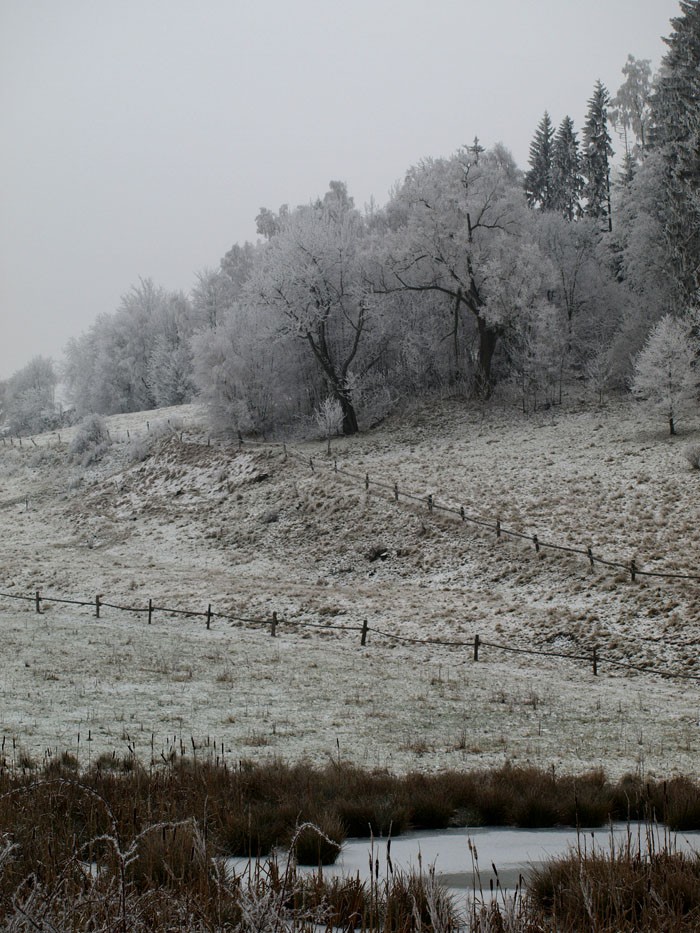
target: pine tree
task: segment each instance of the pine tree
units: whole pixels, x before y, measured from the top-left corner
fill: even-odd
[[[572,119],[567,115],[562,121],[554,138],[552,150],[552,184],[551,207],[562,214],[568,220],[574,220],[582,215],[580,199],[583,182],[581,175],[581,162],[578,142]]]
[[[583,193],[586,202],[584,214],[601,220],[610,232],[612,228],[610,193],[610,161],[613,151],[607,125],[608,121],[607,111],[610,101],[609,92],[599,80],[595,84],[593,96],[588,100],[588,109],[583,132],[584,138],[584,149],[582,163],[584,182]]]
[[[531,167],[525,176],[524,183],[527,200],[531,207],[547,210],[552,209],[552,166],[554,130],[548,113],[546,110],[537,129],[530,147],[529,163]]]
[[[673,271],[680,287],[681,302],[697,304],[700,300],[700,3],[696,0],[680,0],[682,15],[671,20],[674,32],[665,41],[669,48],[663,60],[652,99],[652,147],[661,152],[666,172],[664,197],[669,215],[665,231],[671,243]]]

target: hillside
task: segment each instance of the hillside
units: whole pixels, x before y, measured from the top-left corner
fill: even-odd
[[[197,407],[110,418],[112,445],[98,463],[86,467],[70,461],[64,433],[0,448],[0,592],[12,596],[53,596],[93,602],[91,607],[45,601],[38,616],[33,601],[0,598],[0,623],[4,647],[0,725],[6,758],[69,748],[85,762],[106,751],[152,758],[203,746],[234,761],[245,757],[343,758],[396,770],[491,765],[508,760],[578,772],[601,764],[613,775],[636,770],[660,776],[693,770],[698,748],[700,582],[637,576],[564,551],[535,548],[531,539],[592,550],[594,556],[652,571],[697,575],[700,561],[697,519],[700,472],[691,470],[682,450],[700,439],[700,420],[681,425],[681,437],[669,438],[625,401],[600,410],[575,406],[529,417],[495,407],[481,411],[452,401],[403,414],[361,437],[334,439],[330,459],[323,443],[210,445]],[[155,611],[152,618],[103,606],[95,619],[95,594],[106,603],[143,609],[149,605],[222,614],[211,619]],[[528,535],[521,540],[466,521],[438,506],[463,507],[467,516]],[[581,656],[581,661],[499,650],[497,646]],[[594,645],[601,660],[597,677],[590,661]],[[366,646],[359,644],[363,619],[369,624]],[[279,620],[274,640],[268,623],[275,611]],[[485,643],[473,661],[474,635]],[[692,679],[662,678],[651,669]]]

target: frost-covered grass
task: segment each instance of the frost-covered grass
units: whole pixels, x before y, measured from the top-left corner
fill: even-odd
[[[600,409],[574,405],[528,418],[495,405],[484,412],[456,402],[410,411],[363,436],[333,440],[330,459],[323,441],[296,445],[302,455],[285,457],[282,446],[209,447],[201,413],[195,407],[106,419],[113,443],[99,462],[77,469],[53,435],[0,451],[0,592],[64,596],[138,606],[156,605],[265,620],[278,613],[277,638],[270,638],[270,626],[196,619],[156,612],[150,627],[145,616],[46,603],[40,617],[31,603],[0,599],[0,617],[6,661],[1,677],[0,730],[12,755],[69,749],[86,765],[102,753],[135,751],[144,762],[180,747],[218,745],[228,757],[342,759],[399,771],[499,765],[506,761],[578,772],[602,765],[614,776],[627,772],[664,776],[693,771],[698,753],[697,683],[615,668],[606,660],[695,676],[700,585],[630,576],[572,556],[504,538],[413,502],[395,502],[391,487],[437,500],[544,540],[593,548],[596,555],[665,571],[697,573],[700,561],[697,509],[699,476],[683,453],[700,438],[700,422],[687,422],[679,438],[669,438],[627,402]],[[471,646],[476,633],[487,643],[589,656],[595,644],[602,660],[596,678],[589,663],[504,653],[484,646],[475,664]],[[332,471],[337,466],[388,484],[389,490],[371,489]],[[409,638],[463,642],[465,647],[392,642],[376,630]],[[365,618],[371,630],[362,648],[359,630]],[[294,622],[325,623],[330,629],[297,626]]]

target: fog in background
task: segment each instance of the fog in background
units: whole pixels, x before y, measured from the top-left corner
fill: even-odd
[[[261,207],[303,203],[326,190],[329,179],[344,180],[357,205],[385,201],[392,185],[421,157],[447,155],[477,136],[485,147],[502,140],[526,168],[530,141],[546,108],[555,126],[569,113],[580,137],[587,101],[598,78],[615,94],[628,53],[660,63],[670,19],[679,13],[677,0],[422,0],[334,2],[330,0],[118,0],[0,0],[0,378],[6,378],[37,353],[59,359],[67,339],[87,329],[98,314],[112,311],[140,275],[168,289],[190,290],[197,270],[215,265],[233,243],[256,239],[255,217]]]

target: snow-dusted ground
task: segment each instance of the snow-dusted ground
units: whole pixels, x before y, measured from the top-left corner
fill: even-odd
[[[700,681],[672,680],[601,664],[596,678],[590,664],[482,648],[475,664],[470,644],[477,633],[485,642],[589,655],[595,643],[601,657],[699,677],[700,583],[631,577],[577,557],[501,537],[373,487],[335,474],[331,464],[452,506],[552,542],[592,548],[597,555],[663,571],[699,573],[698,511],[700,472],[691,470],[682,450],[700,439],[700,421],[682,423],[683,436],[671,438],[626,403],[524,417],[495,407],[484,412],[453,402],[407,413],[360,437],[335,440],[330,462],[322,442],[295,444],[302,456],[285,456],[281,446],[207,446],[202,413],[196,407],[109,418],[114,445],[97,465],[84,469],[67,458],[68,431],[0,449],[0,593],[65,597],[137,606],[155,605],[267,620],[275,610],[280,620],[274,640],[267,625],[187,617],[156,612],[149,627],[146,615],[50,603],[37,616],[33,603],[0,598],[3,662],[0,674],[0,726],[6,758],[69,748],[85,763],[104,751],[134,751],[146,761],[177,748],[223,751],[227,759],[306,756],[319,763],[337,757],[395,770],[479,767],[511,761],[577,772],[602,764],[613,776],[631,770],[659,776],[695,772],[700,741]],[[389,642],[372,629],[414,638],[466,641],[467,647]],[[145,444],[170,417],[174,432]],[[358,631],[365,618],[371,628],[364,649]],[[298,626],[298,622],[323,622],[337,630]]]

